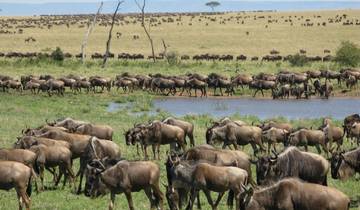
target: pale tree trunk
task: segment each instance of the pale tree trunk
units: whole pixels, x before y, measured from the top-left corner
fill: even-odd
[[[141,25],[143,28],[149,40],[151,47],[152,52],[153,62],[156,62],[155,54],[154,50],[153,41],[152,37],[151,37],[149,32],[151,24],[151,20],[150,18],[149,25],[149,30],[146,28],[145,23],[145,10],[146,0],[143,0],[143,2],[142,7],[137,0],[134,0],[136,4],[141,11]]]
[[[96,14],[95,15],[91,25],[89,27],[86,33],[81,46],[82,62],[83,64],[85,61],[85,49],[87,44],[88,38],[89,36],[96,24],[97,17],[101,11],[103,4],[103,2],[101,2],[101,3]]]
[[[117,5],[116,9],[113,15],[112,20],[111,27],[110,27],[108,39],[106,45],[106,51],[104,56],[103,65],[102,63],[102,68],[105,68],[106,63],[109,55],[110,49],[110,44],[112,36],[112,32],[115,21],[116,16],[117,12],[118,11],[120,6],[124,1],[119,1]]]

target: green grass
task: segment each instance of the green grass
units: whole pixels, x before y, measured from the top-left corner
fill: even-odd
[[[106,110],[108,104],[114,101],[126,103],[131,102],[135,104],[134,109],[141,111],[144,106],[147,110],[151,108],[151,98],[142,93],[137,93],[131,96],[124,96],[117,94],[110,93],[85,95],[87,94],[74,95],[69,94],[64,97],[55,96],[50,98],[45,96],[38,95],[34,96],[29,94],[20,96],[0,92],[0,119],[2,123],[0,127],[0,147],[10,148],[15,141],[17,136],[21,136],[21,130],[26,127],[35,127],[44,124],[46,118],[50,120],[66,116],[88,121],[98,124],[107,124],[113,127],[115,131],[115,142],[120,146],[123,156],[129,159],[140,159],[136,155],[136,149],[131,146],[126,146],[123,135],[123,131],[133,126],[134,123],[143,122],[147,122],[148,120],[161,119],[169,115],[161,112],[154,116],[143,115],[135,116],[124,110],[109,114]],[[33,209],[57,209],[61,210],[74,209],[107,209],[109,195],[92,200],[82,195],[75,195],[71,193],[69,188],[50,191],[46,191],[39,194],[33,193],[32,200],[32,205]],[[208,116],[185,116],[184,119],[195,124],[195,138],[196,144],[201,144],[205,143],[205,139],[204,134],[206,129],[206,125],[212,118]],[[344,182],[339,181],[329,178],[329,185],[342,191],[352,197],[360,194],[360,183],[353,178],[348,181]],[[14,189],[9,192],[0,191],[0,209],[15,209],[17,205],[16,195]],[[136,209],[148,209],[149,205],[144,192],[133,193],[134,202]],[[321,123],[321,119],[311,120],[304,119],[291,121],[294,126],[318,127]],[[156,161],[161,168],[161,182],[166,183],[166,175],[163,162],[165,158],[168,147],[162,145],[161,150],[162,161]],[[127,209],[127,203],[124,195],[117,195],[115,204],[117,209]],[[250,123],[259,123],[258,117],[248,116],[242,117],[235,115],[232,119],[240,119]],[[205,198],[202,194],[203,209],[209,209]],[[251,148],[246,145],[245,150],[248,154],[252,154]],[[219,209],[227,209],[223,201]],[[284,118],[275,118],[279,121],[288,121]],[[77,169],[79,161],[75,161],[75,168]],[[341,121],[335,121],[336,124],[340,125]],[[50,187],[53,183],[45,183]],[[46,180],[50,181],[49,173]],[[348,142],[344,148],[349,148]]]

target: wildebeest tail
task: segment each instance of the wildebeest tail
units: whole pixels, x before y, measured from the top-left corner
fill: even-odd
[[[38,175],[40,174],[40,169],[38,164],[36,160],[33,167],[33,168],[37,176]]]
[[[26,191],[28,196],[30,197],[32,192],[32,176],[34,175],[30,175],[28,182],[28,185]]]

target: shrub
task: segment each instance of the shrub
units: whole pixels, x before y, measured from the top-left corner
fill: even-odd
[[[51,58],[55,61],[59,61],[60,62],[64,60],[64,54],[60,48],[61,47],[57,47],[51,54]]]
[[[301,67],[306,65],[308,62],[308,60],[305,55],[301,55],[297,53],[298,54],[293,55],[289,57],[289,61],[292,66],[297,66]]]
[[[179,56],[177,52],[175,52],[171,51],[171,52],[166,53],[166,59],[169,65],[175,65],[179,64]]]
[[[335,59],[336,62],[343,66],[350,66],[355,67],[359,65],[360,61],[360,48],[355,44],[349,41],[345,41],[341,43],[339,48],[337,49]]]

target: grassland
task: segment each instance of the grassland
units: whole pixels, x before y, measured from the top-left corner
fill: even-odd
[[[156,53],[163,52],[161,41],[163,37],[169,46],[169,50],[191,55],[205,53],[228,54],[244,54],[250,56],[261,56],[268,53],[272,49],[278,49],[283,55],[296,53],[300,49],[306,49],[309,55],[323,55],[323,49],[329,49],[333,52],[342,40],[350,40],[359,44],[360,26],[343,26],[339,24],[329,24],[325,27],[316,25],[338,15],[347,14],[349,19],[360,19],[359,10],[336,11],[255,13],[230,13],[221,15],[223,19],[237,15],[250,16],[243,25],[234,21],[219,25],[220,15],[214,23],[195,16],[190,27],[190,17],[182,16],[182,24],[164,23],[151,29],[154,38]],[[124,102],[133,101],[132,111],[141,111],[150,109],[153,96],[142,92],[136,92],[130,96],[113,91],[109,93],[95,94],[74,94],[68,93],[63,97],[54,96],[50,98],[42,94],[38,95],[14,92],[10,94],[0,92],[0,147],[11,147],[23,128],[39,126],[47,119],[54,119],[67,116],[100,124],[108,124],[115,129],[115,141],[120,147],[124,156],[128,159],[138,159],[135,147],[126,147],[123,132],[135,123],[166,117],[169,114],[160,112],[156,116],[140,115],[132,115],[125,111],[110,113],[105,110],[111,101]],[[88,59],[85,64],[73,59],[67,60],[60,64],[42,60],[16,59],[0,59],[0,73],[18,78],[22,75],[35,74],[33,75],[50,74],[56,77],[66,75],[70,73],[85,76],[99,75],[113,77],[124,72],[139,74],[161,73],[169,75],[177,75],[192,72],[203,74],[215,72],[230,76],[240,73],[256,74],[260,72],[275,73],[282,69],[288,69],[292,71],[305,71],[311,69],[340,69],[335,63],[312,63],[304,67],[291,67],[287,62],[200,62],[184,61],[177,65],[169,65],[163,61],[155,63],[148,61],[128,61],[110,60],[106,69],[100,68],[100,61]],[[54,26],[50,29],[24,28],[24,34],[0,35],[0,51],[47,52],[59,45],[65,52],[79,53],[81,40],[87,28],[79,28],[79,22],[69,28],[62,26]],[[107,209],[108,196],[93,200],[85,197],[72,194],[69,188],[46,191],[32,196],[32,209],[78,210]],[[116,26],[114,32],[122,32],[121,39],[113,38],[111,51],[115,53],[125,52],[149,55],[150,49],[144,33],[138,23]],[[97,26],[90,38],[87,53],[104,52],[108,27]],[[334,180],[329,177],[329,185],[342,191],[353,198],[360,195],[360,182],[354,178],[344,182]],[[205,143],[204,135],[209,116],[184,116],[185,119],[195,124],[195,136],[196,144]],[[0,191],[0,209],[8,210],[17,208],[16,192],[12,190],[11,192]],[[136,209],[148,209],[149,205],[144,193],[134,193],[133,197]],[[305,119],[291,122],[296,126],[318,127],[322,119],[312,120]],[[117,209],[127,209],[127,203],[124,195],[118,195],[115,204]],[[267,24],[267,19],[254,20],[253,15],[272,16],[272,19],[279,19],[278,23]],[[255,117],[247,117],[233,116],[234,119],[241,119],[251,123],[260,121]],[[156,160],[161,168],[161,182],[166,182],[164,163]],[[315,23],[313,27],[304,27],[300,24],[308,18]],[[281,18],[291,16],[294,22],[292,27]],[[34,43],[24,43],[24,39],[31,36],[38,40]],[[203,209],[209,209],[204,196],[202,196]],[[165,158],[166,147],[161,147],[162,161]],[[350,92],[350,96],[359,96],[359,90]],[[133,35],[140,35],[140,40],[133,40]],[[252,153],[251,147],[245,147],[246,152]],[[237,94],[250,94],[247,90]],[[347,141],[344,148],[351,148]],[[224,202],[219,209],[226,209]],[[298,21],[296,17],[305,17]],[[314,19],[314,15],[322,16]],[[282,117],[279,121],[287,121]],[[79,165],[76,160],[75,167]],[[126,20],[132,20],[129,16]]]
[[[106,108],[111,101],[126,102],[134,102],[133,110],[147,110],[151,105],[152,97],[141,93],[130,96],[122,96],[112,93],[106,94],[84,95],[68,95],[64,97],[55,96],[51,98],[40,96],[24,95],[18,98],[16,95],[0,93],[0,116],[1,120],[0,133],[0,147],[7,148],[12,146],[16,139],[16,137],[21,135],[21,129],[30,126],[34,127],[43,124],[46,119],[54,119],[65,116],[70,116],[74,118],[90,121],[99,124],[107,124],[111,126],[115,129],[115,141],[120,147],[124,156],[128,159],[140,159],[136,155],[136,148],[125,146],[125,141],[123,135],[123,130],[130,128],[135,122],[147,122],[148,120],[161,119],[169,115],[161,112],[154,116],[143,115],[137,116],[132,115],[125,111],[121,111],[114,113],[107,113]],[[33,209],[57,209],[61,210],[74,209],[107,209],[108,196],[92,200],[82,195],[75,195],[71,193],[69,188],[46,191],[39,194],[33,193],[32,200]],[[344,182],[334,180],[329,177],[329,185],[337,188],[353,198],[360,195],[360,182],[354,178]],[[208,116],[184,116],[185,119],[195,124],[195,136],[196,144],[200,144],[205,143],[204,135],[206,128],[206,124],[211,118]],[[15,209],[17,205],[15,190],[10,192],[0,191],[0,209]],[[144,193],[133,193],[134,202],[137,209],[148,209],[149,207]],[[322,119],[312,120],[301,120],[291,121],[296,126],[316,127],[320,125]],[[127,203],[124,195],[118,195],[116,201],[116,209],[127,209]],[[161,168],[161,178],[162,182],[166,183],[165,170],[163,161],[156,161]],[[247,117],[233,116],[234,119],[242,119],[249,123],[258,121],[257,117]],[[161,151],[162,160],[165,159],[167,148],[162,146]],[[208,209],[205,197],[202,195],[202,201],[204,205],[204,209]],[[250,154],[253,152],[249,146],[244,149]],[[226,209],[224,202],[219,209]],[[75,161],[75,167],[78,168],[78,161]],[[347,142],[344,148],[350,148]],[[280,118],[279,121],[286,121],[286,119]],[[48,181],[47,186],[53,186]],[[52,180],[48,176],[47,181]],[[340,125],[340,121],[335,122]]]
[[[309,55],[323,55],[323,49],[329,49],[333,54],[341,41],[349,40],[359,44],[360,29],[358,25],[342,26],[343,21],[360,19],[360,10],[338,10],[336,11],[277,12],[254,12],[228,13],[216,15],[206,15],[193,17],[182,15],[180,22],[162,22],[150,30],[154,40],[155,52],[159,53],[163,51],[162,38],[169,46],[168,50],[190,55],[205,53],[226,54],[254,56],[263,56],[273,49],[279,50],[282,55],[294,54],[301,49],[306,49]],[[80,47],[87,28],[79,26],[89,21],[83,18],[82,23],[76,23],[68,28],[64,25],[54,26],[50,29],[45,26],[41,28],[25,28],[23,34],[0,34],[0,50],[6,52],[10,51],[33,52],[47,51],[59,46],[66,51],[74,54],[80,52]],[[137,18],[127,16],[114,27],[114,34],[111,51],[115,53],[125,52],[132,53],[141,53],[147,55],[151,54],[149,43],[139,21],[132,23]],[[108,34],[109,24],[107,26],[97,25],[89,39],[87,53],[105,52],[105,45]],[[344,13],[348,17],[339,23],[328,23],[328,19],[342,16]],[[25,43],[24,40],[29,37],[34,37],[37,41],[33,43]],[[41,17],[15,17],[16,19],[38,19]],[[312,27],[300,26],[305,23],[314,23]],[[231,17],[235,17],[224,24],[220,24],[220,21],[226,20]],[[118,40],[115,35],[117,31],[123,34]],[[320,26],[316,24],[326,22],[327,26]],[[137,40],[133,39],[134,34],[141,37]],[[173,15],[173,20],[181,17],[178,15]],[[284,21],[291,19],[293,25]],[[160,16],[156,20],[168,19]],[[10,19],[14,17],[0,17],[3,19]],[[217,18],[214,22],[208,18]],[[18,30],[14,27],[10,31]]]

